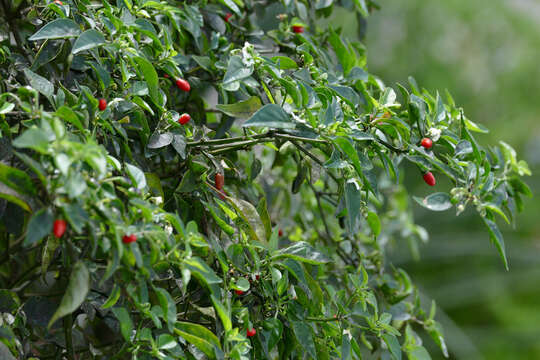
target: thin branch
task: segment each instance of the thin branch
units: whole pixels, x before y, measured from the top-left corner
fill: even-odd
[[[291,144],[292,143],[301,151],[309,157],[314,161],[320,166],[324,169],[324,164],[317,157],[311,153],[301,145],[296,142],[297,141],[291,140]],[[326,171],[331,178],[337,183],[339,184],[339,180],[337,178],[333,173],[326,169]]]

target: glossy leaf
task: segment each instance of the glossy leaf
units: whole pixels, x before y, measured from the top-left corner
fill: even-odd
[[[244,127],[268,127],[280,129],[291,129],[295,127],[295,125],[291,120],[289,116],[279,105],[273,104],[268,104],[259,109],[256,113],[243,124]]]

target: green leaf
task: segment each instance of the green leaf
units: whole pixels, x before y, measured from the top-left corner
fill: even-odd
[[[134,326],[131,318],[127,310],[123,307],[112,308],[111,310],[119,322],[121,333],[125,340],[129,343],[133,330]]]
[[[284,70],[295,69],[298,67],[297,63],[292,59],[288,57],[284,56],[274,56],[273,58],[272,56],[272,61],[276,63],[280,69]]]
[[[456,145],[455,152],[455,156],[467,155],[473,152],[473,148],[471,142],[470,142],[467,140],[462,140]]]
[[[49,39],[55,39],[68,38],[76,36],[80,34],[80,29],[78,25],[73,21],[69,19],[57,19],[48,23],[35,33],[27,39],[33,41]]]
[[[198,280],[207,285],[218,284],[222,282],[222,279],[218,277],[212,269],[203,261],[197,257],[191,257],[193,258],[183,260],[184,265],[196,276]]]
[[[240,16],[241,16],[241,13],[239,8],[235,3],[233,0],[220,0],[221,4],[222,3],[235,13]]]
[[[94,48],[101,45],[105,43],[105,39],[101,33],[93,29],[91,29],[84,32],[78,37],[73,46],[72,51],[73,54],[76,54],[80,52]]]
[[[90,275],[83,261],[78,261],[73,267],[73,268],[66,291],[61,301],[60,305],[50,320],[48,326],[49,329],[56,320],[75,311],[84,301],[89,290],[90,284]]]
[[[4,102],[0,107],[0,115],[9,113],[9,112],[13,110],[15,106],[15,104],[7,102]]]
[[[365,187],[376,195],[371,185],[362,171],[362,166],[357,152],[349,139],[345,137],[338,137],[333,140],[341,150],[349,159],[357,173],[360,177]]]
[[[174,337],[169,334],[161,334],[158,339],[157,344],[158,348],[161,349],[171,349],[177,346],[178,344]]]
[[[369,16],[369,10],[365,0],[354,0],[354,2],[358,10],[363,17],[366,18]]]
[[[431,358],[429,354],[426,349],[422,346],[418,345],[412,345],[406,349],[408,359],[411,360],[431,360]]]
[[[211,295],[211,299],[215,309],[222,323],[224,329],[226,333],[232,329],[232,324],[229,313],[223,304],[213,295]]]
[[[272,257],[273,260],[276,260],[280,258],[291,258],[299,261],[308,263],[313,264],[319,264],[326,263],[330,261],[327,257],[318,251],[314,248],[308,243],[303,241],[299,241],[288,247],[280,250],[274,253]]]
[[[366,219],[371,229],[374,236],[377,238],[381,231],[381,223],[379,217],[376,212],[370,211],[369,211]]]
[[[431,326],[430,324],[430,326],[426,328],[427,331],[437,344],[441,350],[444,356],[448,359],[449,355],[447,347],[445,340],[443,336],[442,326],[437,322],[433,321]],[[431,315],[430,318],[432,318]]]
[[[492,203],[486,203],[488,204],[484,204],[484,207],[489,210],[498,214],[506,221],[506,223],[510,224],[510,222],[508,218],[501,208],[499,208],[496,204]]]
[[[23,70],[30,84],[30,86],[42,94],[47,97],[51,97],[54,93],[54,86],[50,81],[27,68]]]
[[[220,345],[219,340],[212,332],[201,325],[195,323],[183,322],[177,322],[174,332],[181,336],[187,341],[195,346],[206,354],[209,358],[214,359],[215,357],[214,347],[221,349]]]
[[[228,198],[238,214],[247,226],[249,234],[254,240],[265,241],[266,239],[266,231],[263,223],[256,208],[250,203],[244,200],[230,197]]]
[[[415,196],[413,197],[417,203],[426,208],[433,211],[444,211],[450,209],[452,206],[451,200],[449,194],[441,192],[437,192],[429,195],[423,199]]]
[[[145,188],[147,184],[145,176],[142,170],[141,170],[137,167],[133,165],[126,163],[126,169],[135,187],[140,190]]]
[[[148,87],[150,97],[155,104],[159,106],[163,106],[163,99],[159,91],[158,75],[153,65],[146,59],[142,57],[135,57],[134,59],[138,66],[139,71],[141,72],[146,83]]]
[[[222,85],[223,88],[228,91],[235,91],[239,89],[240,85],[239,81],[248,78],[253,72],[253,65],[246,66],[243,61],[242,57],[235,55],[229,59],[228,67],[223,80]]]
[[[292,122],[290,117],[279,105],[273,104],[267,104],[260,109],[249,119],[242,125],[245,127],[257,126],[260,127],[268,127],[280,129],[290,129],[295,128],[295,123]]]
[[[36,194],[36,190],[34,186],[30,177],[24,171],[11,167],[0,162],[0,182],[17,192],[24,195],[35,196]]]
[[[253,96],[248,99],[232,104],[217,104],[216,108],[226,114],[232,117],[243,118],[248,118],[254,114],[262,105],[259,96]]]
[[[483,217],[484,222],[488,228],[489,233],[491,242],[495,245],[497,249],[502,260],[506,270],[509,270],[508,262],[506,257],[504,240],[502,235],[495,222]]]
[[[154,290],[157,296],[161,307],[163,311],[164,317],[167,322],[168,328],[172,332],[174,328],[177,316],[177,312],[176,305],[174,300],[167,290],[163,289],[164,288],[155,287]]]
[[[398,341],[396,336],[391,334],[383,334],[382,337],[387,346],[390,351],[391,356],[393,360],[401,360],[402,356],[401,351],[401,347]]]
[[[5,342],[0,341],[0,358],[4,360],[16,360],[16,359],[11,353],[9,349],[4,343]]]
[[[477,124],[465,118],[464,117],[465,126],[466,126],[468,130],[481,133],[489,133],[489,130],[483,126],[479,124]]]
[[[353,236],[357,228],[358,224],[359,214],[361,202],[361,194],[360,189],[356,180],[351,178],[345,185],[344,194],[345,198],[345,202],[347,210],[347,227],[349,235]]]
[[[263,328],[260,335],[261,341],[264,347],[264,349],[267,354],[273,350],[273,349],[278,343],[282,336],[283,330],[283,324],[279,319],[275,318],[269,318],[263,322],[262,328]]]
[[[350,51],[336,32],[330,29],[330,35],[328,39],[333,49],[343,68],[343,72],[346,76],[355,64],[356,60],[356,55]]]
[[[267,206],[266,197],[263,196],[259,202],[257,206],[257,211],[259,215],[265,230],[265,240],[271,239],[270,238],[272,234],[272,226],[270,216],[268,212]]]
[[[115,305],[119,299],[121,294],[121,288],[117,285],[119,284],[115,284],[108,298],[105,303],[101,306],[102,309],[106,309],[111,307]]]
[[[56,111],[56,115],[68,122],[74,125],[76,128],[82,132],[84,132],[84,128],[81,123],[78,116],[77,115],[70,107],[64,106],[60,106]]]
[[[248,291],[250,287],[250,283],[249,282],[246,278],[242,277],[238,278],[240,279],[237,279],[236,283],[231,284],[233,289],[241,290],[245,292],[246,291]]]
[[[27,227],[25,239],[22,246],[29,247],[41,241],[45,237],[51,233],[53,227],[54,217],[52,211],[48,208],[43,208],[35,213],[30,220]]]
[[[307,322],[299,321],[291,321],[292,328],[297,339],[300,344],[307,352],[313,359],[317,359],[317,355],[315,345],[313,338],[312,329]]]
[[[149,138],[147,147],[151,149],[156,149],[161,148],[167,146],[172,143],[173,139],[173,134],[169,132],[159,134],[157,131],[152,134],[153,135]]]

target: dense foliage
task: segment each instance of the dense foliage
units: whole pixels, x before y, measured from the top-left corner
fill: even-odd
[[[529,188],[518,178],[530,172],[508,144],[485,148],[471,135],[487,130],[467,118],[449,95],[429,94],[410,79],[409,89],[398,85],[399,95],[366,69],[364,46],[344,40],[335,28],[320,29],[317,19],[330,15],[334,7],[344,6],[365,19],[374,5],[363,1],[172,1],[116,0],[116,4],[86,1],[0,1],[0,115],[1,137],[0,192],[1,197],[0,268],[1,354],[7,358],[207,358],[402,358],[402,351],[411,359],[429,359],[420,337],[425,331],[447,355],[440,325],[435,321],[435,304],[422,304],[417,291],[405,272],[385,262],[385,248],[396,241],[409,241],[414,253],[417,242],[427,240],[426,231],[412,220],[408,194],[402,185],[404,163],[415,163],[417,180],[446,189],[415,201],[428,209],[439,212],[455,206],[458,214],[471,205],[483,220],[504,265],[508,267],[503,240],[494,217],[511,222]]]

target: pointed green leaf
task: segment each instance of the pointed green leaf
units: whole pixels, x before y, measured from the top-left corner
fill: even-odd
[[[444,211],[452,207],[450,196],[446,193],[441,192],[437,192],[429,195],[423,199],[415,196],[413,197],[417,203],[426,208],[433,211]]]
[[[67,38],[76,36],[80,33],[80,29],[78,25],[73,21],[69,19],[56,19],[56,20],[49,22],[34,34],[27,39],[31,41],[50,39],[54,39]]]
[[[105,38],[101,33],[94,29],[91,29],[84,32],[78,37],[73,46],[72,51],[73,54],[76,54],[80,52],[94,48],[101,45],[105,43]]]
[[[503,237],[496,223],[484,217],[483,219],[488,229],[491,241],[496,247],[502,260],[506,270],[510,269],[509,268],[508,263],[505,251],[505,246]]]
[[[260,109],[262,105],[259,96],[253,96],[248,99],[232,104],[217,104],[216,108],[226,114],[232,117],[243,118],[248,118],[253,115],[256,111]]]
[[[242,125],[245,127],[250,127],[254,126],[263,127],[267,127],[281,129],[290,129],[295,128],[295,123],[292,122],[290,117],[279,105],[273,104],[267,104],[260,109],[249,119]]]
[[[56,320],[75,311],[85,300],[90,287],[90,275],[83,261],[78,261],[73,267],[73,268],[66,291],[61,301],[60,305],[49,321],[48,327],[49,329]]]

